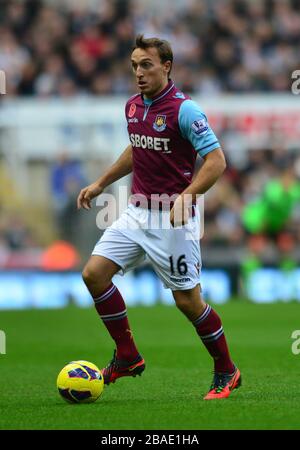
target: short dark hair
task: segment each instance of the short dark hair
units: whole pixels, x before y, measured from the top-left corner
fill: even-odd
[[[172,68],[173,60],[173,54],[171,46],[169,42],[165,40],[154,37],[152,38],[145,38],[143,34],[137,34],[135,42],[135,46],[133,47],[133,51],[138,48],[145,49],[152,48],[156,48],[158,52],[160,59],[162,63],[169,61],[171,62],[171,67],[168,76],[169,76]]]

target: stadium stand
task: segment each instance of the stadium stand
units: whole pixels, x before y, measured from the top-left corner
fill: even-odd
[[[0,4],[0,67],[7,73],[7,93],[4,99],[51,99],[98,98],[121,95],[125,97],[136,92],[128,58],[135,34],[143,31],[146,36],[157,35],[167,38],[172,43],[176,57],[172,76],[180,88],[194,96],[207,96],[216,101],[222,94],[286,93],[290,91],[291,72],[300,65],[299,47],[300,43],[300,0],[280,1],[271,0],[257,1],[240,0],[166,1],[163,9],[158,1],[151,2],[151,8],[144,0],[61,2],[41,0],[11,1],[2,0]],[[211,249],[205,252],[209,262],[227,254],[220,250],[227,247],[239,249],[252,248],[251,235],[263,235],[264,251],[259,253],[272,260],[280,252],[278,244],[286,234],[296,243],[300,243],[298,197],[300,170],[299,145],[286,146],[281,140],[276,147],[262,145],[254,151],[244,148],[242,162],[229,158],[227,171],[216,187],[207,194],[205,202],[205,232],[202,245]],[[32,161],[28,179],[34,179],[41,186],[48,186],[48,191],[42,188],[33,194],[41,196],[39,205],[31,205],[33,212],[27,215],[20,212],[18,196],[22,198],[22,188],[14,186],[19,191],[9,201],[11,212],[21,230],[22,243],[17,245],[45,248],[56,238],[65,238],[68,233],[57,225],[57,212],[51,200],[51,168],[54,163],[55,157],[39,166],[39,161]],[[276,214],[280,214],[280,195],[290,192],[290,206],[287,215],[274,231],[264,223],[262,208],[278,208]],[[2,177],[1,209],[5,211],[11,176],[4,156],[1,164],[7,178]],[[12,232],[9,220],[1,224],[1,249],[15,250],[14,239],[7,238]],[[226,124],[217,131],[222,143],[230,131],[230,124]],[[10,149],[1,143],[1,152],[5,155]],[[98,173],[104,161],[98,161]],[[230,145],[224,146],[225,154]],[[77,193],[76,188],[70,198]]]
[[[269,0],[259,1],[240,0],[196,1],[166,1],[163,9],[158,2],[151,2],[151,8],[146,2],[139,0],[88,2],[61,2],[29,0],[23,2],[2,0],[0,6],[0,66],[8,73],[8,96],[70,96],[90,93],[96,95],[127,94],[135,91],[128,61],[134,35],[138,32],[144,32],[146,36],[159,35],[172,41],[176,58],[174,74],[178,86],[191,93],[202,94],[226,92],[288,92],[290,75],[293,68],[300,65],[300,57],[296,47],[300,42],[300,0],[280,1]]]

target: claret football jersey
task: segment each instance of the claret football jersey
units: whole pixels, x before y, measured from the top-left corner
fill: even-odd
[[[188,96],[179,91],[171,79],[164,90],[150,100],[146,99],[140,94],[131,97],[126,104],[125,110],[128,127],[129,138],[133,149],[133,169],[132,194],[143,194],[149,200],[153,194],[166,194],[170,196],[181,193],[192,181],[197,153],[202,157],[208,153],[220,147],[218,140],[209,125],[206,116],[197,104]]]

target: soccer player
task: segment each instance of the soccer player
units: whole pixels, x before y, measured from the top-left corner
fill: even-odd
[[[198,195],[203,194],[216,182],[226,167],[225,158],[218,141],[199,106],[186,95],[177,89],[170,77],[173,60],[172,48],[167,41],[138,35],[136,39],[135,47],[131,55],[132,68],[140,92],[129,99],[125,109],[130,143],[118,159],[97,181],[81,190],[77,200],[78,208],[90,209],[92,199],[101,194],[106,187],[128,174],[133,173],[131,203],[117,221],[108,227],[94,249],[83,271],[83,279],[94,300],[96,309],[116,345],[112,360],[103,370],[104,380],[107,385],[120,377],[141,375],[145,368],[145,362],[138,350],[129,325],[125,303],[120,292],[112,282],[112,277],[119,272],[123,273],[137,266],[147,255],[154,269],[166,287],[171,289],[176,305],[192,324],[214,362],[214,374],[212,384],[204,399],[219,399],[228,397],[232,390],[241,386],[241,373],[231,359],[220,317],[201,297],[200,274],[201,260],[199,234],[196,239],[187,239],[187,233],[199,226],[199,209],[196,201]],[[197,174],[193,177],[197,153],[204,159],[203,164]],[[166,219],[167,214],[169,228],[160,226],[147,227],[146,224]],[[164,198],[173,199],[169,203],[171,210],[165,208]]]

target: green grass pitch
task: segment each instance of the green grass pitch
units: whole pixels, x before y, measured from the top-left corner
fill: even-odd
[[[244,302],[233,301],[225,305],[214,307],[221,316],[233,358],[241,370],[244,384],[226,400],[205,402],[202,398],[210,384],[212,376],[212,366],[210,358],[191,325],[176,308],[164,306],[128,308],[129,317],[136,341],[146,361],[147,367],[142,377],[121,379],[106,388],[97,403],[84,405],[73,405],[66,403],[60,398],[56,389],[56,377],[61,368],[71,360],[81,359],[90,360],[100,367],[106,365],[112,354],[113,344],[93,308],[89,309],[80,309],[73,306],[60,310],[2,311],[0,327],[6,334],[7,346],[6,355],[0,355],[1,398],[0,429],[142,429],[147,430],[174,429],[300,429],[300,355],[294,355],[291,350],[293,330],[300,329],[300,304],[295,303],[266,305],[255,305]]]

